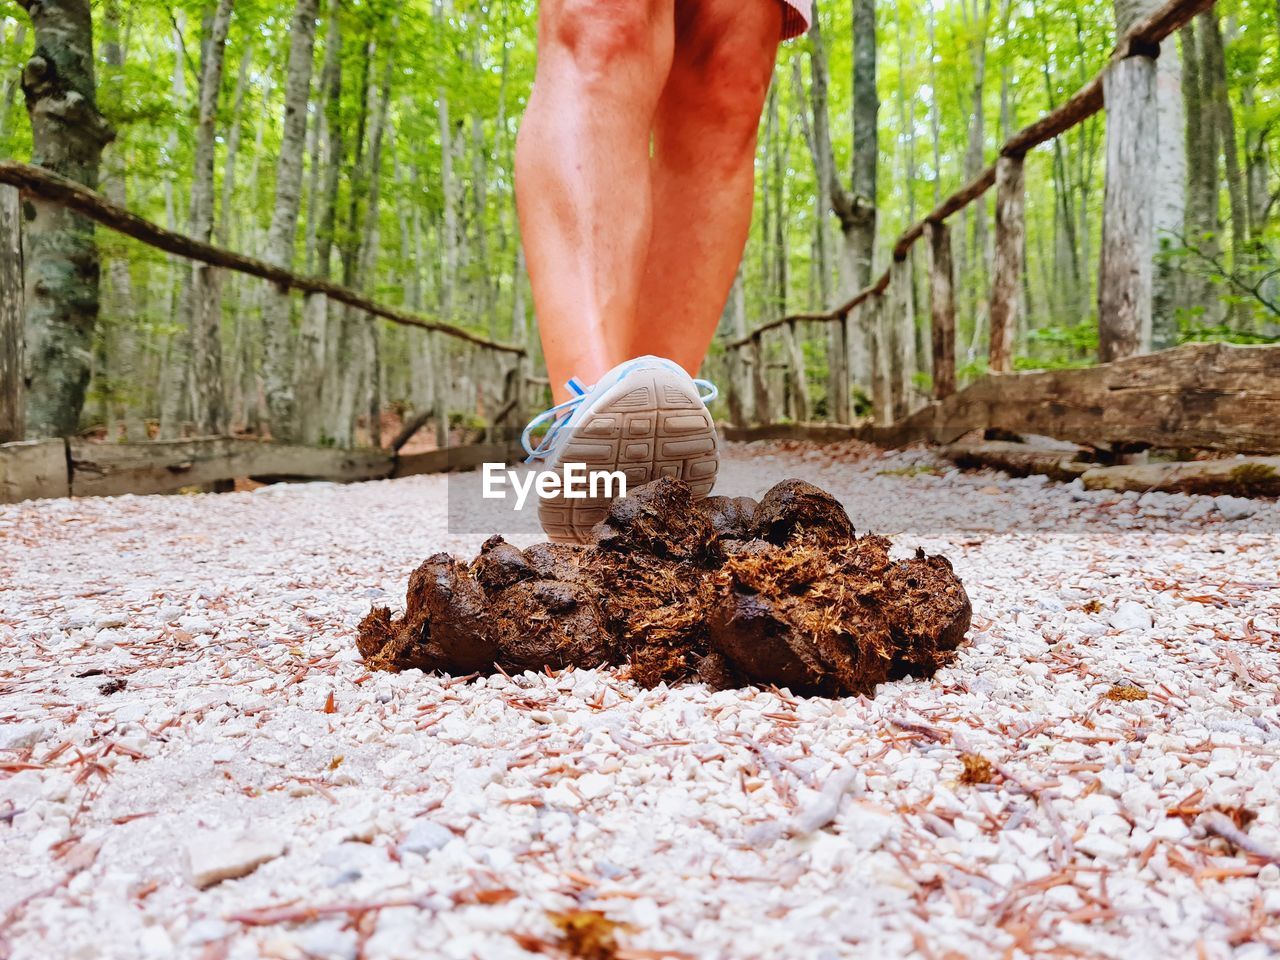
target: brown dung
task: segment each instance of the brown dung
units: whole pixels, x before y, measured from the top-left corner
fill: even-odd
[[[370,669],[439,671],[451,674],[619,666],[644,686],[695,679],[716,688],[773,684],[806,695],[871,695],[878,683],[907,676],[927,677],[951,659],[970,626],[971,608],[965,589],[945,558],[922,553],[905,560],[890,559],[887,539],[857,534],[841,504],[827,492],[796,478],[776,484],[762,499],[714,497],[695,502],[683,482],[661,478],[616,501],[586,547],[539,543],[522,551],[495,535],[469,565],[443,553],[428,558],[410,577],[404,617],[394,618],[387,607],[375,607],[359,625],[358,647]]]

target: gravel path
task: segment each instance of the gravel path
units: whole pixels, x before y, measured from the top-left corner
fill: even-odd
[[[808,700],[752,689],[711,694],[699,685],[644,691],[603,671],[458,682],[414,673],[367,675],[354,652],[353,626],[374,602],[401,603],[408,572],[441,548],[470,555],[481,538],[442,536],[445,480],[439,476],[345,486],[278,486],[244,494],[47,501],[0,508],[0,957],[167,958],[528,957],[558,940],[549,911],[598,910],[619,923],[620,957],[831,958],[851,956],[1265,957],[1280,945],[1280,766],[1280,507],[1198,497],[1094,495],[1032,479],[947,471],[924,454],[752,446],[729,449],[718,492],[759,494],[777,479],[799,475],[841,495],[857,525],[951,556],[974,601],[974,628],[956,663],[932,680],[888,683],[874,700]]]

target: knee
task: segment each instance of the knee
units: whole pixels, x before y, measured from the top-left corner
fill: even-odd
[[[683,50],[678,47],[664,99],[671,104],[671,122],[694,136],[659,137],[658,145],[661,149],[665,140],[670,151],[691,151],[691,156],[674,158],[680,163],[694,158],[702,164],[723,164],[728,170],[749,162],[755,153],[756,134],[773,74],[773,59],[776,54],[776,38],[767,46],[758,44],[753,36],[743,40],[727,37]]]
[[[730,162],[738,161],[743,154],[753,154],[761,115],[772,77],[777,42],[776,35],[730,32],[688,45],[684,50],[678,48],[672,69],[669,92],[677,103],[683,120],[703,130],[709,141],[718,145],[715,152]]]
[[[619,78],[619,70],[638,67],[647,72],[662,69],[662,32],[659,22],[657,3],[652,0],[559,0],[543,4],[540,57],[571,65],[582,82],[592,83]]]

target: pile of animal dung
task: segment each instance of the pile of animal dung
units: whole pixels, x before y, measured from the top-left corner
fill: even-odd
[[[695,679],[719,688],[756,684],[786,687],[796,693],[826,695],[869,694],[884,680],[928,676],[949,660],[970,626],[971,604],[946,558],[924,555],[892,561],[886,538],[856,535],[844,508],[831,495],[801,480],[786,480],[771,488],[763,499],[712,497],[694,502],[686,484],[661,478],[615,501],[589,547],[542,543],[520,550],[495,535],[469,565],[443,553],[428,558],[410,577],[405,615],[397,620],[386,607],[375,607],[359,625],[358,648],[369,668],[385,670],[419,669],[459,674],[623,665],[631,678],[645,686]]]

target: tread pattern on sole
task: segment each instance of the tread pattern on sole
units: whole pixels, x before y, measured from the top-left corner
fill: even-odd
[[[573,429],[564,442],[560,463],[585,463],[587,470],[619,470],[626,476],[628,489],[661,477],[671,477],[688,482],[695,498],[707,497],[713,488],[718,467],[717,441],[713,419],[688,381],[681,382],[673,371],[645,370],[629,376]],[[564,496],[539,500],[538,511],[543,529],[554,542],[587,543],[592,527],[606,516],[612,497],[569,499]]]

